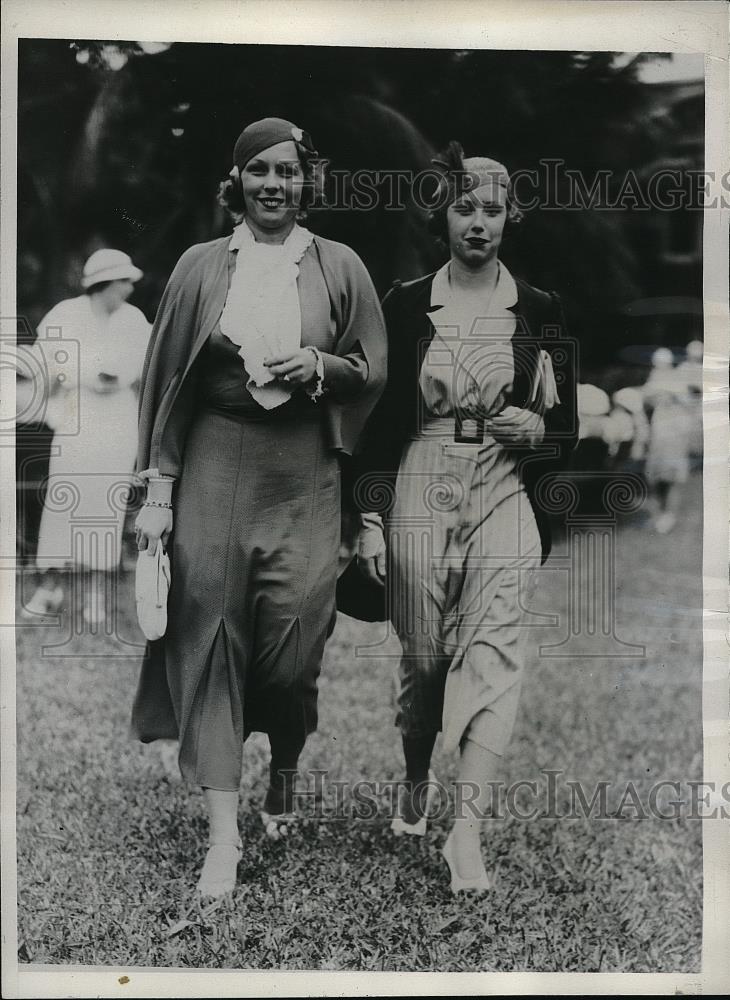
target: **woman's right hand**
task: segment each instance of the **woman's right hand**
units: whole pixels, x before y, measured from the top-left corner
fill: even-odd
[[[173,527],[173,513],[171,509],[149,505],[143,505],[138,514],[135,523],[137,546],[139,551],[146,551],[151,557],[155,554],[158,540],[162,540],[163,548],[166,546]]]
[[[385,584],[387,560],[387,548],[385,540],[382,519],[378,514],[364,512],[361,516],[361,525],[358,542],[357,565],[363,576],[371,582],[381,586]]]

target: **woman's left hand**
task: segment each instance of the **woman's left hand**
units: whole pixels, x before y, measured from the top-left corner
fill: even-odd
[[[507,406],[497,415],[486,420],[485,427],[489,434],[497,441],[505,446],[527,444],[533,447],[541,443],[545,430],[543,417],[533,411],[512,406]]]
[[[314,351],[307,348],[301,348],[289,354],[275,356],[264,361],[264,365],[278,378],[289,385],[296,387],[305,385],[310,382],[316,371],[317,359]]]

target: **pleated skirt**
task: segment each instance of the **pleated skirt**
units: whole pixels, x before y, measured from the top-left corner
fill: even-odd
[[[338,457],[327,448],[321,413],[309,402],[307,406],[244,417],[207,410],[197,417],[187,437],[183,472],[177,490],[171,552],[172,581],[168,604],[168,627],[164,639],[148,648],[133,715],[133,730],[145,741],[176,734],[180,741],[180,768],[186,780],[212,789],[239,789],[243,743],[249,732],[260,731],[294,740],[302,739],[317,727],[317,682],[326,640],[334,627],[336,574],[340,536],[340,482]]]

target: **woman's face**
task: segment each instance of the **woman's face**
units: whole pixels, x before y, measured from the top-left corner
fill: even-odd
[[[466,193],[451,204],[447,211],[447,225],[449,246],[452,258],[457,259],[467,267],[476,270],[497,257],[507,216],[507,191],[499,184],[487,183]]]
[[[103,299],[105,307],[110,314],[115,311],[128,300],[134,288],[133,282],[129,279],[125,278],[111,281],[100,293]]]
[[[302,194],[304,175],[294,141],[285,141],[267,148],[246,163],[240,173],[247,220],[265,230],[274,231],[290,227],[298,212]]]

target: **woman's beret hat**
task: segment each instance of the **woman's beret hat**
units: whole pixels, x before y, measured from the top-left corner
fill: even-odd
[[[281,142],[294,141],[302,145],[312,153],[316,153],[311,138],[308,133],[288,120],[274,117],[268,117],[249,124],[240,134],[235,144],[233,152],[233,165],[240,170],[254,157],[264,150]]]

